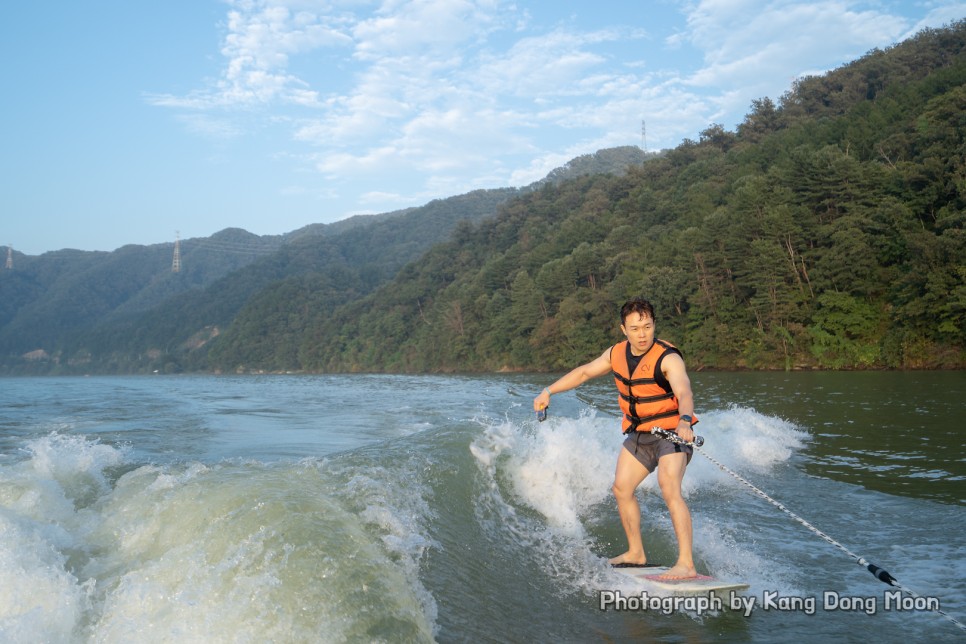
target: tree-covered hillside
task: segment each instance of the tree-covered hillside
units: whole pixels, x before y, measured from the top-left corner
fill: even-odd
[[[279,248],[284,241],[278,236],[259,237],[238,229],[227,229],[208,238],[190,239],[181,241],[182,271],[172,272],[174,243],[147,246],[128,245],[111,252],[91,252],[75,250],[63,250],[32,256],[14,253],[14,269],[0,270],[0,359],[5,363],[18,360],[22,353],[41,350],[51,355],[61,348],[66,337],[94,328],[108,321],[143,312],[174,296],[206,286]]]
[[[279,293],[289,288],[285,280],[328,286],[321,305],[330,308],[373,290],[435,243],[445,239],[459,220],[476,220],[493,215],[500,203],[521,192],[513,188],[478,191],[434,201],[422,207],[373,216],[362,216],[334,224],[310,226],[284,236],[261,237],[232,228],[205,239],[186,240],[181,244],[182,269],[178,274],[171,271],[173,245],[128,246],[111,253],[60,251],[36,257],[18,256],[15,270],[0,273],[2,293],[24,292],[19,298],[0,298],[8,304],[0,331],[2,366],[7,373],[44,373],[173,371],[206,369],[208,342],[217,336],[258,292]]]
[[[235,323],[233,333],[264,340],[219,347],[214,364],[222,369],[284,368],[317,371],[436,371],[564,368],[594,356],[616,336],[616,310],[627,297],[641,293],[657,304],[660,334],[681,346],[694,368],[806,368],[963,367],[966,326],[966,21],[943,30],[928,30],[886,51],[876,51],[825,76],[801,79],[777,104],[767,98],[755,101],[745,121],[732,133],[717,125],[622,177],[598,175],[547,186],[505,204],[498,217],[459,227],[449,242],[436,246],[376,292],[331,311],[313,306],[310,289],[260,297]]]

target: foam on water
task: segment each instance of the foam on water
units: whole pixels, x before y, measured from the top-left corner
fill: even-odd
[[[378,470],[330,461],[264,464],[255,462],[189,463],[165,466],[126,464],[124,451],[82,437],[53,435],[28,442],[26,459],[0,467],[0,641],[28,641],[348,641],[433,640],[437,607],[418,579],[419,558],[430,543],[421,534],[423,519],[430,514],[417,479],[386,472],[390,480],[380,479]]]
[[[78,583],[77,579],[65,569],[66,558],[62,548],[69,542],[69,536],[58,528],[4,510],[0,512],[0,641],[67,641],[88,602],[88,588]]]
[[[509,474],[515,496],[545,517],[550,525],[558,531],[574,535],[582,535],[582,527],[578,516],[604,498],[610,486],[613,455],[602,441],[588,437],[588,428],[599,435],[601,427],[589,416],[578,419],[562,419],[538,432],[527,432],[509,423],[490,428],[481,440],[470,446],[474,454],[482,463],[492,463],[495,457],[505,455],[504,467]]]
[[[593,535],[598,524],[617,520],[610,491],[616,459],[622,438],[611,416],[600,418],[595,411],[586,410],[576,418],[554,417],[544,423],[491,422],[470,447],[485,482],[481,504],[486,514],[499,517],[493,530],[514,534],[520,546],[532,549],[534,556],[546,562],[546,573],[567,592],[576,591],[592,594],[604,587],[639,593],[639,587],[607,566],[605,557],[593,554],[600,548]],[[737,471],[765,474],[785,465],[803,445],[808,436],[789,422],[742,407],[702,414],[697,430],[706,437],[705,449],[720,462]],[[793,591],[793,583],[775,578],[782,565],[764,558],[744,537],[748,528],[715,504],[692,513],[698,554],[709,573]],[[687,499],[712,492],[725,500],[745,493],[742,484],[700,455],[695,453],[684,481],[683,492]],[[638,490],[643,506],[652,511],[647,520],[647,530],[658,530],[667,544],[674,545],[673,531],[661,498],[656,476],[649,476]]]
[[[119,462],[119,453],[111,448],[87,444],[83,439],[53,435],[32,441],[28,446],[29,459],[0,467],[0,641],[68,641],[89,606],[93,583],[80,581],[70,570],[68,562],[78,543],[71,533],[77,505],[88,501],[105,485],[102,470]]]

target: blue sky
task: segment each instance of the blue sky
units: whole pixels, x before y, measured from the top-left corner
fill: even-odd
[[[386,212],[477,189],[528,185],[575,156],[618,145],[641,145],[644,120],[648,150],[673,147],[715,122],[732,131],[754,100],[767,96],[777,101],[797,77],[824,72],[908,37],[925,27],[939,27],[966,16],[966,1],[938,0],[918,2],[824,0],[556,1],[446,0],[206,0],[47,2],[5,2],[0,10],[0,54],[4,95],[0,105],[0,244],[33,255],[56,249],[111,250],[126,244],[150,244],[210,235],[229,226],[260,234],[277,234],[362,213]]]

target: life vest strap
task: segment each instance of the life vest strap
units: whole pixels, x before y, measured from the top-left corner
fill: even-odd
[[[630,426],[622,433],[627,434],[633,431],[637,431],[637,427],[641,425],[658,419],[670,417],[678,415],[678,409],[642,417],[638,417],[627,414],[623,416],[630,422]]]
[[[673,392],[666,392],[668,393],[658,395],[641,397],[637,396],[632,396],[621,393],[618,394],[621,398],[635,404],[645,404],[673,398],[674,396]]]
[[[644,378],[632,379],[624,377],[622,374],[612,370],[612,376],[626,386],[630,387],[633,386],[647,385],[654,384],[659,381],[655,378]]]

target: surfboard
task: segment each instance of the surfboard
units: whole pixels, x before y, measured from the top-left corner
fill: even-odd
[[[612,568],[615,572],[625,575],[641,582],[647,586],[652,587],[673,595],[706,595],[710,593],[725,593],[729,591],[739,591],[749,589],[749,584],[742,582],[720,580],[708,575],[699,575],[694,578],[679,580],[665,580],[658,578],[668,571],[669,567],[647,565],[643,567],[616,567]]]

